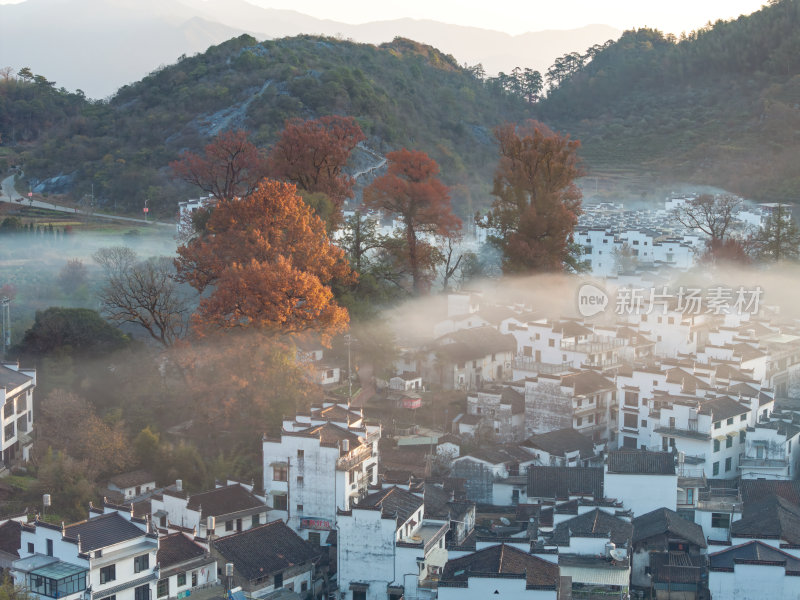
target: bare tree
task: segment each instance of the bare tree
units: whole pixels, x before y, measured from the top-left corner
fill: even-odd
[[[100,248],[92,257],[102,267],[105,273],[105,281],[98,293],[100,298],[104,314],[112,321],[118,323],[134,323],[144,328],[152,338],[167,348],[185,334],[188,321],[189,307],[174,278],[175,269],[172,259],[165,257],[156,257],[141,261],[133,249],[121,247]]]
[[[723,241],[732,225],[741,205],[740,199],[730,195],[716,196],[704,194],[687,202],[673,211],[673,216],[678,223],[690,229],[697,229],[709,236],[709,246],[714,246],[719,242]]]

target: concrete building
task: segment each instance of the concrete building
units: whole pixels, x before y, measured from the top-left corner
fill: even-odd
[[[381,433],[380,427],[363,426],[359,420],[349,425],[336,424],[333,420],[318,425],[313,424],[317,419],[313,410],[310,417],[299,416],[292,432],[285,428],[291,424],[286,423],[279,437],[263,439],[263,461],[265,491],[270,508],[305,539],[319,545],[335,523],[337,509],[347,510],[360,498],[366,496],[369,486],[378,484],[378,443]],[[349,412],[340,406],[325,407],[331,419],[336,419],[339,412]]]
[[[36,386],[36,370],[21,369],[17,363],[5,363],[0,366],[0,401],[2,401],[2,444],[0,448],[2,452],[2,467],[7,468],[19,462],[27,462],[30,458],[30,453],[33,443],[33,392]]]
[[[157,561],[160,568],[156,594],[157,598],[175,598],[189,596],[192,590],[204,587],[217,581],[217,564],[207,549],[194,541],[188,536],[180,531],[160,537]]]
[[[605,467],[604,488],[605,496],[623,502],[626,509],[631,510],[635,517],[663,507],[673,510],[677,507],[677,497],[678,477],[675,467],[675,456],[670,452],[654,452],[643,450],[628,450],[610,451]]]
[[[759,600],[765,598],[780,600],[788,600],[800,597],[800,559],[785,552],[758,541],[751,541],[709,554],[709,590],[712,598],[729,598],[737,600]]]
[[[153,596],[158,575],[157,558],[158,534],[148,532],[148,522],[123,511],[91,509],[90,518],[68,526],[57,526],[37,521],[22,526],[20,542],[20,558],[12,564],[12,572],[15,582],[23,586],[35,597],[77,600],[102,600],[112,598],[123,600],[150,600]]]

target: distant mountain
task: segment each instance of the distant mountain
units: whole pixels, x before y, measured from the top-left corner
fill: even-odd
[[[171,179],[168,166],[185,148],[200,151],[213,135],[227,129],[246,129],[257,144],[268,148],[291,117],[310,118],[328,114],[353,115],[367,135],[367,146],[351,170],[364,172],[381,159],[376,154],[404,147],[426,151],[440,164],[443,179],[450,185],[458,213],[467,220],[488,201],[493,171],[498,157],[491,130],[502,122],[523,120],[531,115],[530,104],[478,79],[449,56],[429,46],[401,38],[380,46],[306,35],[258,43],[255,38],[243,35],[156,71],[134,84],[123,86],[109,102],[94,102],[53,88],[46,79],[0,81],[0,136],[21,152],[26,176],[34,179],[34,190],[45,193],[69,193],[79,200],[91,190],[100,205],[139,211],[147,198],[152,211],[166,217],[173,216],[177,201],[198,192]]]
[[[552,125],[568,131],[583,142],[582,152],[597,180],[616,177],[623,168],[627,176],[633,174],[719,186],[762,201],[800,201],[800,0],[775,0],[754,14],[715,24],[678,41],[648,28],[627,32],[583,65],[577,60],[562,65],[562,82],[535,108],[539,117]]]
[[[248,33],[261,40],[304,34],[336,36],[361,42],[379,44],[401,36],[435,46],[463,63],[482,63],[488,72],[509,71],[516,66],[545,70],[557,56],[619,37],[620,31],[604,25],[594,25],[573,30],[533,32],[515,36],[489,30],[451,25],[433,21],[406,19],[354,25],[319,19],[293,11],[262,8],[243,0],[27,0],[18,4],[0,5],[0,20],[3,24],[3,34],[0,38],[0,61],[18,70],[25,66],[70,90],[81,89],[91,98],[102,98],[112,95],[120,86],[140,79],[160,65],[173,63],[180,55],[192,55],[243,33]]]

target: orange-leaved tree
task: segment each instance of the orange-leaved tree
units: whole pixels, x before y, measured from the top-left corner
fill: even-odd
[[[333,205],[332,222],[338,222],[342,203],[353,196],[352,188],[355,180],[343,172],[352,151],[366,137],[354,118],[332,115],[312,120],[292,119],[287,121],[278,141],[270,151],[268,159],[270,176],[277,179],[289,181],[305,192],[325,194]]]
[[[508,273],[536,271],[558,271],[570,267],[577,268],[576,258],[572,253],[573,230],[581,213],[581,193],[574,181],[583,174],[577,155],[580,142],[558,134],[539,122],[529,120],[522,126],[506,124],[496,128],[495,135],[499,143],[501,156],[495,174],[493,192],[495,199],[489,212],[483,219],[477,218],[478,225],[490,230],[488,240],[502,252],[503,270]]]
[[[435,235],[444,237],[454,235],[460,230],[461,220],[453,214],[448,188],[438,179],[439,167],[425,152],[402,149],[387,154],[388,172],[374,181],[364,192],[364,204],[369,208],[380,210],[396,216],[402,224],[402,257],[411,278],[412,290],[415,295],[425,290],[434,274],[433,269],[441,256],[424,237]]]
[[[179,280],[187,282],[204,295],[193,318],[194,327],[200,334],[214,329],[250,327],[277,333],[318,330],[325,339],[346,328],[349,313],[335,302],[330,286],[334,282],[348,283],[354,277],[342,250],[331,244],[322,222],[298,196],[294,185],[264,179],[255,191],[243,198],[221,199],[211,213],[205,232],[178,248],[177,268]]]
[[[177,177],[200,188],[204,192],[218,199],[229,199],[246,195],[253,191],[266,174],[266,160],[261,151],[249,141],[246,131],[225,131],[216,136],[206,147],[202,156],[188,151],[183,152],[178,160],[171,162],[170,166]]]

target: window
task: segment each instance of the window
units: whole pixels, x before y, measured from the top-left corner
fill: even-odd
[[[304,450],[300,449],[298,449],[297,452],[297,458],[300,460],[304,459]]]
[[[47,539],[46,542],[46,552],[47,556],[51,556],[52,558],[54,551],[54,547],[53,540],[51,539]]]
[[[145,570],[149,569],[149,554],[144,554],[139,556],[134,557],[134,573],[138,573]]]
[[[191,576],[191,583],[192,587],[196,587],[198,584],[198,576],[197,571],[192,571]]]
[[[692,505],[694,504],[694,488],[688,488],[686,491],[686,503]]]
[[[746,432],[743,430],[739,432],[739,439],[740,443],[745,443]]]
[[[260,514],[254,514],[252,517],[252,526],[254,527],[259,525],[260,523]]]
[[[647,426],[647,420],[641,420],[641,426],[642,428],[646,428]]]
[[[730,514],[726,513],[712,513],[711,524],[712,528],[723,528],[727,529],[730,525]]]
[[[624,413],[623,418],[623,427],[629,428],[636,429],[638,421],[638,415],[634,414]]]
[[[274,576],[274,588],[277,589],[282,587],[283,585],[283,574],[282,572],[275,575]]]
[[[588,423],[593,423],[594,421],[594,415],[588,415],[587,420]]]
[[[298,513],[302,513],[304,508],[304,505],[302,504],[297,504],[296,506],[296,510]]]
[[[308,585],[306,581],[302,581],[304,582],[301,582],[301,592],[306,592],[308,588]]]
[[[273,498],[273,508],[276,510],[287,510],[288,506],[287,499],[287,495],[274,495]]]
[[[740,421],[746,421],[746,414],[742,414],[741,416],[740,414]]]
[[[714,423],[714,429],[720,429],[721,427],[721,421],[719,421]]]
[[[116,579],[115,570],[115,565],[113,564],[108,566],[100,568],[100,583],[103,584]]]
[[[712,472],[713,476],[715,476],[719,475],[719,462],[714,462],[712,468]]]
[[[187,579],[186,572],[182,572],[177,574],[177,585],[178,587],[185,586],[187,581]]]
[[[582,405],[582,399],[578,398],[577,401],[577,406],[579,409]]]
[[[308,535],[308,542],[313,545],[316,546],[320,546],[321,540],[321,536],[319,532],[309,532]]]
[[[548,346],[550,347],[554,347],[554,339],[550,338],[552,339],[548,339]]]
[[[134,591],[134,600],[149,600],[150,596],[150,589],[149,585],[143,585],[135,588]]]
[[[731,470],[732,468],[732,459],[731,457],[727,457],[725,461],[725,471],[727,472]]]
[[[169,595],[169,578],[159,579],[157,586],[157,597],[159,598],[164,597]]]
[[[6,403],[4,407],[4,418],[8,418],[12,416],[14,413],[14,403],[13,399],[9,399]]]
[[[720,441],[716,439],[714,439],[713,444],[713,450],[714,452],[718,452],[720,449]]]
[[[731,448],[733,444],[733,436],[726,436],[726,448]]]
[[[578,427],[582,426],[582,417],[578,417],[576,420],[576,426]]]
[[[288,480],[288,469],[287,465],[273,465],[273,481],[284,481],[284,482]]]
[[[299,486],[303,486],[304,484],[304,477],[302,476],[298,476],[297,479],[297,485]]]
[[[233,520],[229,520],[225,522],[225,531],[233,531],[234,529],[234,525]]]
[[[631,391],[625,391],[624,402],[625,406],[638,407],[638,393]]]
[[[726,422],[727,425],[733,425],[734,421],[733,417],[729,418],[728,418]]]
[[[34,544],[28,541],[27,548],[28,553],[32,554],[35,553],[34,546]]]
[[[674,429],[676,426],[676,421],[675,417],[669,417],[669,428]]]

